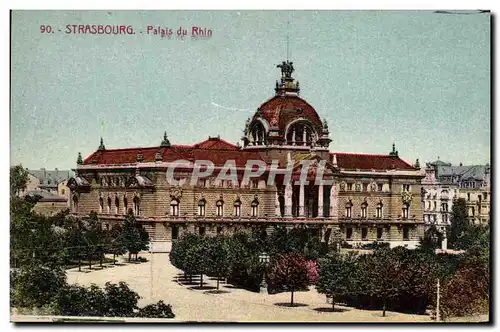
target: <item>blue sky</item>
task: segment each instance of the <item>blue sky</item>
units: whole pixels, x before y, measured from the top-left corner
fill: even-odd
[[[102,135],[107,148],[117,148],[159,145],[165,130],[173,144],[192,144],[217,134],[233,144],[240,139],[245,122],[262,103],[274,94],[274,86],[281,73],[275,66],[286,58],[286,36],[288,31],[295,78],[300,81],[301,94],[330,125],[330,151],[386,154],[394,141],[402,158],[413,163],[417,157],[421,163],[438,158],[454,163],[483,164],[490,161],[490,16],[486,14],[458,15],[436,14],[431,11],[297,11],[293,12],[261,11],[186,12],[182,11],[81,11],[17,11],[12,14],[11,83],[11,165],[20,163],[29,168],[75,168],[78,151],[86,156],[96,150]],[[63,34],[66,24],[131,24],[137,33],[133,35],[111,36]],[[145,35],[147,25],[169,27],[175,32],[178,28],[205,27],[213,31],[212,38],[205,40],[169,39]],[[56,31],[52,34],[40,34],[40,25],[49,25]]]

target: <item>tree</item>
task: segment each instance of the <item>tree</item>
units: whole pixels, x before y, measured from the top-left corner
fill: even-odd
[[[460,249],[462,246],[463,238],[466,234],[469,226],[469,222],[467,218],[467,212],[466,201],[462,198],[454,200],[452,207],[451,218],[451,226],[449,230],[448,239],[449,244],[455,249]]]
[[[365,273],[363,283],[368,294],[381,298],[383,302],[383,316],[385,317],[387,305],[387,302],[399,295],[399,291],[398,286],[395,282],[397,279],[399,271],[399,264],[392,250],[385,248],[376,249],[372,254],[364,255],[365,259],[361,261],[365,264],[360,267]]]
[[[296,253],[289,253],[287,254],[279,255],[274,258],[267,277],[267,283],[276,287],[282,287],[287,291],[291,291],[291,306],[294,306],[294,291],[303,290],[308,287],[308,279],[306,261],[303,256]]]
[[[121,238],[125,247],[129,253],[128,261],[131,262],[131,255],[139,252],[143,247],[143,245],[141,237],[141,233],[136,225],[136,221],[135,217],[131,211],[130,211],[125,218],[122,228],[122,234]]]
[[[227,277],[230,271],[231,266],[230,255],[230,250],[228,242],[226,237],[222,236],[215,236],[217,237],[208,238],[207,241],[208,250],[207,253],[207,261],[208,273],[215,275],[217,278],[217,290],[219,290],[219,283],[221,277]]]
[[[118,224],[114,224],[111,230],[106,232],[105,236],[107,245],[107,253],[113,254],[113,266],[116,262],[116,256],[125,254],[127,250],[125,244],[123,243],[122,232],[122,227]]]
[[[104,234],[102,230],[101,224],[98,220],[97,214],[95,212],[91,212],[89,216],[85,221],[84,239],[86,243],[85,248],[86,249],[85,254],[88,260],[89,264],[89,270],[92,266],[92,259],[99,258],[101,261],[101,267],[102,265],[102,258],[104,254]]]
[[[21,166],[23,165],[18,165],[16,166],[11,166],[10,171],[10,194],[11,196],[15,196],[19,195],[19,193],[25,190],[28,182],[28,172]]]
[[[18,307],[24,307],[28,308],[39,307],[49,304],[66,282],[66,273],[60,268],[55,268],[51,266],[46,266],[38,264],[27,264],[16,270],[11,272],[11,306]]]
[[[441,243],[443,239],[443,234],[437,230],[436,226],[435,225],[431,225],[424,233],[424,237],[420,239],[419,244],[420,248],[433,250],[439,248]]]
[[[345,295],[352,291],[357,260],[357,254],[353,253],[344,254],[336,253],[332,253],[319,260],[319,267],[318,272],[319,276],[316,285],[318,292],[324,294],[328,294],[332,300],[332,311],[335,310],[336,297]]]
[[[83,228],[81,222],[77,221],[74,225],[71,225],[66,233],[65,244],[67,249],[66,250],[67,260],[71,261],[78,260],[78,268],[81,272],[81,260],[86,257],[87,249],[87,243],[85,239]]]

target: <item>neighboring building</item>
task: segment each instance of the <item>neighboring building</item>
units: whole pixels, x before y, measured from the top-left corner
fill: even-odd
[[[461,164],[458,166],[453,166],[449,164],[435,165],[437,179],[443,184],[455,187],[455,197],[466,199],[469,220],[475,224],[488,224],[490,220],[491,168],[489,164],[483,165],[479,165],[465,166]]]
[[[443,250],[447,249],[446,229],[451,223],[451,210],[457,186],[452,184],[444,184],[438,181],[436,174],[435,163],[426,163],[426,176],[422,181],[423,218],[423,220],[427,226],[434,225],[443,236],[443,240],[441,244]]]
[[[168,243],[186,231],[204,234],[231,233],[241,228],[264,226],[271,230],[273,225],[283,224],[289,227],[300,225],[314,229],[325,241],[329,241],[333,230],[339,230],[347,241],[354,244],[376,241],[390,242],[391,246],[402,245],[414,248],[423,234],[422,203],[420,199],[422,171],[400,159],[394,145],[388,155],[354,154],[329,151],[329,131],[326,121],[322,121],[313,107],[299,96],[299,83],[292,78],[293,66],[289,61],[281,63],[281,82],[276,82],[275,95],[260,106],[245,127],[242,147],[231,144],[217,137],[210,137],[205,141],[192,145],[171,145],[166,135],[160,145],[155,147],[115,149],[106,149],[102,139],[99,149],[83,160],[79,154],[75,177],[67,181],[71,191],[71,212],[77,216],[84,216],[95,210],[106,228],[122,221],[127,211],[132,211],[148,231],[155,242],[156,250],[168,250]],[[279,169],[284,170],[288,162],[293,162],[293,179],[298,179],[301,169],[300,162],[307,160],[313,164],[309,177],[311,182],[307,185],[283,184],[283,176],[276,176],[277,184],[267,186],[269,170],[246,185],[242,185],[242,171],[248,160],[260,160],[270,167],[273,160],[278,160]],[[174,171],[175,179],[188,179],[195,160],[211,160],[217,168],[212,178],[200,179],[193,187],[188,182],[179,186],[170,185],[166,179],[166,169],[179,159],[189,160],[189,166]],[[238,181],[214,181],[226,160],[234,160],[238,170]],[[333,185],[314,184],[314,175],[318,172],[320,163],[325,165],[323,179],[333,181]]]
[[[73,172],[68,170],[47,170],[44,168],[37,170],[25,169],[28,173],[28,182],[25,190],[20,193],[20,196],[35,195],[42,197],[37,203],[34,208],[34,211],[47,215],[50,215],[69,208],[69,204],[70,190],[67,186],[67,180],[74,176]]]
[[[54,170],[47,170],[44,168],[40,168],[42,169],[36,170],[25,169],[28,173],[28,182],[25,191],[20,194],[22,195],[26,192],[37,191],[39,190],[51,193],[51,194],[69,197],[69,188],[66,186],[67,180],[74,176],[74,173],[70,170],[58,170],[57,168]]]
[[[485,224],[489,223],[490,217],[490,182],[491,180],[489,164],[483,165],[463,166],[461,163],[458,167],[442,161],[438,159],[436,162],[427,163],[425,179],[422,181],[423,193],[424,213],[423,218],[426,225],[436,225],[438,229],[445,235],[445,227],[451,225],[451,212],[454,199],[462,198],[466,201],[469,220],[475,224]],[[443,243],[443,249],[447,249],[445,240]]]
[[[39,199],[32,210],[35,212],[47,216],[55,215],[57,213],[68,209],[68,200],[64,197],[53,194],[47,191],[41,190],[36,190],[34,191],[25,192],[25,196],[29,195],[30,196],[37,197],[38,195]]]

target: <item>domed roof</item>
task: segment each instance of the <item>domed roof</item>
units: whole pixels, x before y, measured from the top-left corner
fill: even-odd
[[[285,134],[286,126],[295,120],[300,119],[308,120],[317,131],[319,133],[321,133],[323,125],[319,116],[313,107],[306,101],[297,95],[287,94],[277,95],[268,100],[261,105],[253,117],[252,122],[256,119],[261,118],[267,121],[269,125],[269,129],[277,131],[281,134]]]

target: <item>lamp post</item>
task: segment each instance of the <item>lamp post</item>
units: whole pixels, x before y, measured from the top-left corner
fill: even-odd
[[[263,253],[259,255],[259,260],[264,266],[264,270],[263,279],[260,285],[260,287],[261,291],[267,289],[267,285],[265,280],[267,267],[269,262],[269,255],[265,252],[263,252]]]

